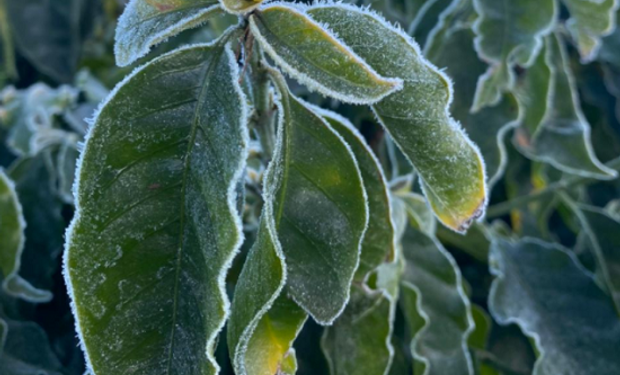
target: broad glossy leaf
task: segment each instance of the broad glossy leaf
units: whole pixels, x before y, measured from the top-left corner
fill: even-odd
[[[151,47],[183,31],[200,25],[210,18],[223,14],[223,10],[219,7],[217,0],[131,0],[118,21],[116,32],[114,49],[117,65],[126,66],[147,54]]]
[[[542,67],[542,61],[537,61],[534,67],[534,71],[526,77],[525,89],[531,89],[533,95],[537,101],[527,100],[521,103],[525,108],[524,126],[517,134],[516,143],[521,151],[531,158],[549,163],[560,170],[570,173],[592,178],[605,179],[616,178],[617,172],[603,165],[594,154],[590,139],[590,127],[580,107],[576,86],[568,63],[565,49],[558,35],[547,37],[546,44],[546,63],[551,71],[551,86],[547,102],[547,108],[541,123],[537,125],[542,113],[540,103],[545,93],[545,85],[548,75],[547,68]],[[521,96],[527,95],[523,92]]]
[[[424,375],[463,374],[473,374],[473,366],[467,345],[468,336],[474,329],[469,300],[464,292],[460,270],[452,257],[437,240],[411,226],[405,232],[402,242],[405,266],[401,288],[402,304],[406,320],[413,337],[411,348],[416,364],[416,368],[424,368]]]
[[[482,216],[486,203],[486,190],[483,160],[478,150],[465,135],[460,127],[449,115],[448,108],[451,101],[451,82],[435,67],[423,58],[417,45],[403,32],[391,26],[376,15],[345,4],[325,4],[312,7],[307,12],[317,21],[328,26],[338,34],[340,38],[382,75],[403,78],[405,82],[403,90],[389,96],[373,106],[375,114],[414,166],[422,179],[426,196],[441,222],[457,231],[465,231],[474,219]]]
[[[68,231],[65,256],[65,275],[73,302],[79,332],[91,370],[96,375],[127,373],[214,374],[219,369],[213,356],[216,338],[227,316],[229,304],[224,287],[224,279],[233,257],[242,242],[241,222],[237,209],[237,185],[245,165],[248,141],[246,100],[238,84],[238,71],[234,53],[225,43],[230,33],[212,44],[178,49],[153,61],[137,70],[116,88],[101,108],[88,135],[78,170],[76,193],[76,215]]]
[[[475,45],[480,57],[491,65],[488,71],[480,78],[473,106],[474,111],[489,105],[497,104],[501,99],[503,93],[513,88],[515,78],[512,69],[515,64],[526,67],[531,65],[543,46],[543,36],[551,32],[557,16],[558,6],[556,0],[527,0],[515,1],[473,0],[478,17],[473,28],[477,36],[475,41]]]
[[[291,5],[276,4],[263,7],[250,17],[250,26],[253,34],[272,59],[287,73],[310,89],[346,102],[361,104],[369,104],[377,101],[402,87],[402,81],[397,78],[384,78],[369,66],[353,51],[333,35],[331,31],[308,17],[301,8]]]
[[[491,253],[491,270],[496,275],[489,298],[490,311],[499,324],[517,323],[526,334],[534,339],[540,353],[534,369],[533,375],[550,375],[554,374],[573,375],[593,374],[612,375],[620,372],[620,358],[617,354],[620,343],[620,321],[610,298],[599,289],[593,278],[578,262],[574,255],[559,246],[532,239],[524,239],[514,243],[498,239],[493,242]]]
[[[15,297],[19,297],[31,302],[46,302],[51,300],[52,296],[49,292],[37,289],[19,275],[22,254],[24,247],[25,237],[24,232],[26,225],[22,212],[22,207],[18,198],[14,183],[5,173],[1,168],[0,170],[0,239],[0,268],[3,278],[2,286],[7,294]]]
[[[395,254],[395,230],[392,218],[389,190],[382,168],[376,157],[360,133],[349,120],[333,112],[314,107],[313,110],[322,116],[350,147],[358,163],[368,199],[369,222],[362,244],[359,267],[356,272],[356,280],[363,281],[367,274],[386,261],[393,261]]]
[[[391,342],[398,291],[398,285],[402,271],[402,262],[397,262],[380,266],[377,272],[377,289],[373,291],[368,290],[365,286],[353,285],[351,293],[351,299],[343,313],[332,325],[325,330],[321,343],[322,348],[327,358],[331,375],[382,375],[387,374],[393,359],[394,349]]]
[[[601,37],[608,35],[613,31],[616,25],[616,12],[619,4],[617,0],[561,0],[569,10],[570,16],[566,24],[567,27],[576,42],[583,61],[588,62],[594,59],[598,53],[601,43]]]

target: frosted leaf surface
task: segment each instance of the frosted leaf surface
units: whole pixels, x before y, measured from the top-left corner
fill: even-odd
[[[229,304],[224,287],[226,272],[242,240],[241,220],[236,208],[237,185],[245,165],[248,141],[246,100],[238,84],[238,70],[233,51],[224,45],[226,36],[210,45],[198,45],[173,51],[138,69],[115,89],[96,116],[79,163],[76,188],[76,215],[68,231],[65,256],[65,275],[72,299],[79,333],[91,372],[95,375],[138,374],[216,374],[219,369],[213,355],[217,336],[227,317]]]
[[[616,26],[616,11],[620,3],[616,0],[562,0],[568,9],[570,16],[566,24],[569,31],[576,42],[583,61],[588,62],[593,60],[597,55],[601,45],[601,37],[608,35],[613,32]]]
[[[325,27],[311,20],[302,9],[283,4],[276,3],[262,8],[249,18],[252,32],[270,57],[288,74],[310,89],[343,101],[360,104],[370,104],[399,89],[402,83],[398,78],[388,79],[379,75]]]
[[[119,19],[115,37],[115,43],[114,52],[118,66],[126,66],[147,54],[151,47],[183,31],[200,25],[210,18],[223,14],[223,10],[219,7],[217,0],[131,0]]]
[[[350,147],[357,160],[368,199],[369,218],[368,227],[364,236],[360,257],[360,263],[356,273],[356,280],[363,281],[367,274],[384,262],[393,260],[395,253],[395,229],[391,218],[392,214],[388,186],[380,163],[358,130],[345,118],[333,112],[315,108],[315,112],[321,115],[344,140]]]
[[[345,4],[324,4],[311,7],[306,11],[312,18],[333,30],[345,44],[361,57],[381,75],[389,77],[401,77],[404,81],[404,88],[373,105],[374,114],[390,133],[395,142],[409,159],[421,177],[426,196],[440,221],[456,231],[465,231],[474,219],[482,215],[486,204],[486,191],[484,165],[480,153],[463,132],[459,125],[451,117],[448,111],[452,93],[452,83],[438,69],[423,58],[417,45],[405,34],[376,15]]]
[[[52,297],[50,292],[37,289],[31,285],[26,280],[19,276],[20,263],[25,241],[24,232],[26,225],[22,212],[22,208],[17,195],[13,181],[5,174],[4,170],[0,169],[0,239],[0,270],[3,279],[2,286],[5,292],[9,295],[21,298],[27,301],[34,302],[48,302]]]
[[[481,58],[490,64],[489,70],[480,77],[477,93],[473,105],[473,109],[477,110],[485,106],[497,104],[501,99],[503,92],[511,90],[515,79],[512,69],[515,65],[526,67],[530,66],[539,52],[543,44],[542,38],[551,31],[557,17],[558,7],[556,0],[527,0],[517,1],[473,0],[478,17],[473,28],[477,36],[475,46]]]
[[[525,334],[533,338],[540,353],[533,370],[533,375],[579,375],[588,374],[611,375],[620,373],[620,358],[617,351],[620,346],[620,321],[610,298],[599,289],[591,275],[580,265],[574,255],[559,246],[532,239],[525,239],[515,242],[496,239],[491,248],[491,271],[496,277],[492,285],[489,300],[489,308],[496,321],[501,324],[517,323]]]

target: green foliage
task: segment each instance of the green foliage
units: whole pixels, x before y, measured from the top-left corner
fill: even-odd
[[[620,184],[620,33],[616,27],[619,0],[401,0],[266,3],[258,0],[107,0],[0,0],[0,371],[1,375],[294,375],[493,375],[620,374]]]

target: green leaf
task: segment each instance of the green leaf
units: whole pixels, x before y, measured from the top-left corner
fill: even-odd
[[[52,293],[40,290],[32,286],[30,283],[19,276],[19,272],[25,239],[24,232],[26,225],[22,212],[22,207],[18,199],[14,183],[5,173],[1,168],[0,171],[0,239],[0,270],[3,276],[2,286],[6,293],[12,296],[21,298],[30,302],[46,302],[52,299]]]
[[[405,265],[401,290],[402,308],[413,339],[411,346],[416,368],[425,368],[419,372],[427,375],[460,374],[473,374],[473,366],[467,345],[468,337],[474,328],[469,301],[463,289],[461,274],[453,258],[437,240],[411,226],[405,231],[402,243]]]
[[[481,58],[491,65],[486,73],[480,77],[477,90],[472,109],[476,111],[486,106],[496,104],[501,100],[503,92],[510,91],[513,87],[515,78],[512,69],[515,65],[530,67],[543,45],[542,37],[551,32],[557,18],[558,8],[556,0],[527,0],[515,1],[473,0],[478,17],[473,27],[476,34],[475,47]]]
[[[5,80],[11,80],[17,78],[17,71],[13,41],[11,30],[6,9],[6,0],[0,0],[0,60],[4,64],[0,68],[0,86],[4,86]]]
[[[426,196],[441,222],[457,231],[465,231],[472,221],[483,214],[486,203],[486,191],[483,161],[477,149],[450,116],[447,110],[451,100],[451,83],[445,75],[423,58],[417,45],[403,32],[391,26],[378,16],[345,4],[325,4],[312,7],[307,12],[315,20],[330,27],[348,45],[380,74],[390,77],[401,77],[406,81],[403,90],[389,96],[373,106],[375,114],[414,166],[422,179]]]
[[[262,4],[263,0],[219,0],[223,8],[229,13],[243,15],[248,13],[252,11]]]
[[[591,178],[604,179],[613,179],[618,175],[615,171],[603,165],[594,154],[590,139],[590,127],[580,107],[576,86],[568,63],[565,49],[559,35],[547,37],[546,46],[546,63],[549,68],[542,67],[542,61],[537,61],[534,67],[534,71],[526,76],[523,90],[528,90],[527,95],[532,95],[536,100],[522,100],[521,104],[525,106],[525,114],[523,126],[517,134],[516,143],[521,151],[530,158],[548,163],[565,172]],[[541,103],[545,94],[545,83],[547,79],[551,80],[547,103],[547,108],[541,123],[537,124],[542,113]],[[527,93],[523,92],[519,95],[523,97]]]
[[[234,54],[225,41],[234,36],[234,30],[212,44],[178,49],[143,66],[118,85],[101,108],[88,135],[78,168],[75,217],[68,231],[65,258],[65,277],[73,301],[78,330],[91,371],[96,375],[136,372],[169,374],[215,374],[219,370],[213,355],[217,335],[226,320],[229,307],[224,281],[229,266],[243,239],[237,205],[237,186],[245,166],[248,139],[246,100],[238,83],[239,75]]]
[[[199,26],[210,18],[223,14],[217,0],[131,0],[119,19],[116,31],[114,51],[117,64],[121,66],[127,66],[148,53],[151,47],[185,30]]]
[[[361,104],[369,104],[379,100],[402,87],[402,81],[398,78],[390,79],[380,76],[357,55],[337,38],[327,29],[307,16],[301,8],[291,5],[276,4],[265,6],[250,17],[250,26],[253,34],[271,58],[287,73],[310,89],[346,102]]]
[[[619,5],[618,0],[562,0],[570,12],[570,17],[566,23],[567,28],[577,43],[578,48],[583,62],[588,62],[593,60],[597,55],[601,45],[601,37],[608,35],[613,32],[616,26],[616,11]]]
[[[368,273],[372,271],[384,262],[394,260],[395,252],[395,229],[393,224],[389,191],[382,168],[378,160],[359,132],[349,120],[333,112],[316,107],[312,109],[322,116],[350,147],[356,159],[359,166],[363,182],[368,198],[369,221],[362,244],[360,260],[355,279],[362,282]]]
[[[402,269],[402,260],[393,263],[380,266],[377,272],[377,290],[369,290],[363,286],[353,285],[351,293],[351,299],[343,313],[332,325],[325,330],[320,344],[327,359],[332,375],[385,375],[391,366],[394,353],[394,349],[391,342],[398,291],[398,285]]]
[[[397,194],[398,200],[403,203],[407,214],[410,218],[409,223],[418,229],[430,236],[434,236],[436,231],[436,221],[432,211],[423,196],[410,192],[402,193]],[[457,236],[462,237],[462,235],[456,234]]]
[[[517,323],[526,334],[534,339],[540,353],[534,369],[533,375],[549,375],[553,374],[574,375],[592,374],[609,375],[620,373],[620,357],[616,354],[620,343],[620,321],[611,300],[598,288],[591,275],[580,265],[573,254],[559,246],[532,239],[525,239],[515,242],[498,239],[493,242],[491,253],[491,271],[496,275],[489,298],[490,311],[499,324]]]

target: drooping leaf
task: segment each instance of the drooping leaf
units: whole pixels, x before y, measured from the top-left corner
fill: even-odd
[[[438,241],[410,225],[406,230],[402,242],[405,266],[401,288],[401,301],[406,319],[413,338],[411,346],[416,368],[426,375],[438,374],[473,374],[473,366],[467,345],[468,336],[474,328],[469,301],[463,289],[461,274],[453,258]]]
[[[219,6],[217,0],[132,0],[128,4],[118,21],[118,25],[116,31],[114,51],[116,59],[116,63],[120,66],[127,66],[148,53],[151,47],[183,31],[200,25],[210,18],[223,14],[223,10]]]
[[[22,208],[17,195],[13,181],[0,168],[0,239],[0,270],[3,276],[2,286],[7,294],[15,297],[19,297],[31,302],[48,302],[52,297],[51,293],[33,287],[30,283],[19,276],[19,272],[25,239],[24,232],[26,225],[22,212]]]
[[[350,147],[357,161],[368,198],[369,221],[362,244],[359,267],[356,272],[356,280],[363,281],[367,274],[386,261],[393,261],[395,254],[395,231],[392,217],[389,190],[382,168],[374,153],[366,143],[363,137],[350,121],[336,113],[315,107],[314,111],[321,115],[344,140]]]
[[[224,286],[226,272],[242,240],[241,223],[237,208],[237,183],[245,166],[248,138],[245,98],[238,83],[238,71],[234,54],[226,42],[235,32],[229,32],[212,44],[182,48],[163,56],[140,68],[115,89],[96,116],[80,160],[76,193],[76,215],[68,231],[65,258],[65,275],[73,302],[80,335],[92,373],[99,375],[133,372],[176,374],[215,374],[218,369],[213,353],[217,336],[227,316],[229,304]]]
[[[620,372],[620,359],[616,353],[620,344],[620,321],[610,298],[599,289],[591,275],[580,265],[574,255],[559,246],[532,239],[525,239],[515,242],[498,239],[493,242],[491,253],[491,270],[496,275],[489,298],[490,311],[499,324],[517,323],[526,334],[534,339],[540,353],[534,369],[533,375],[549,375],[554,374],[575,375],[590,374],[611,375]]]
[[[521,97],[529,96],[529,100],[521,98],[521,103],[525,108],[525,115],[523,124],[515,139],[516,143],[521,151],[531,158],[549,163],[562,171],[586,177],[602,179],[613,179],[618,173],[603,165],[594,155],[590,139],[590,127],[580,107],[574,80],[568,63],[565,49],[558,35],[547,37],[546,44],[546,63],[548,68],[544,68],[542,61],[538,60],[535,65],[532,73],[526,76]],[[541,120],[542,110],[541,103],[544,99],[547,79],[551,80],[546,110]]]
[[[513,1],[473,0],[478,17],[473,28],[476,34],[475,47],[481,58],[490,64],[489,70],[480,77],[477,90],[472,109],[476,111],[486,106],[497,104],[501,99],[503,93],[513,88],[515,78],[512,69],[515,65],[526,67],[531,65],[543,46],[543,36],[550,33],[557,17],[558,7],[556,0],[531,0]]]
[[[562,0],[568,9],[570,16],[566,24],[567,27],[576,42],[583,61],[588,62],[594,59],[598,53],[601,43],[601,37],[608,35],[613,31],[616,26],[616,11],[619,5],[618,0]]]
[[[307,16],[300,7],[281,4],[276,4],[263,7],[250,17],[250,26],[253,34],[272,59],[286,72],[310,89],[346,102],[361,104],[369,104],[377,101],[402,87],[402,81],[397,78],[385,78],[381,76],[353,51],[339,40],[327,29]]]
[[[482,215],[486,204],[486,190],[483,162],[479,152],[448,113],[448,107],[451,101],[451,82],[435,67],[423,58],[417,45],[403,32],[391,26],[376,15],[345,4],[323,4],[314,6],[307,11],[313,19],[328,26],[338,34],[340,38],[382,75],[390,77],[402,77],[405,82],[403,90],[389,96],[373,106],[375,114],[414,166],[421,178],[426,196],[441,222],[457,231],[464,231],[474,219]]]
[[[356,285],[352,286],[351,299],[342,315],[329,327],[324,332],[321,345],[329,364],[331,375],[383,375],[387,373],[391,365],[394,353],[394,349],[391,342],[397,298],[399,289],[398,285],[402,271],[402,260],[389,264],[383,264],[378,268],[376,290],[370,291],[365,287]]]

